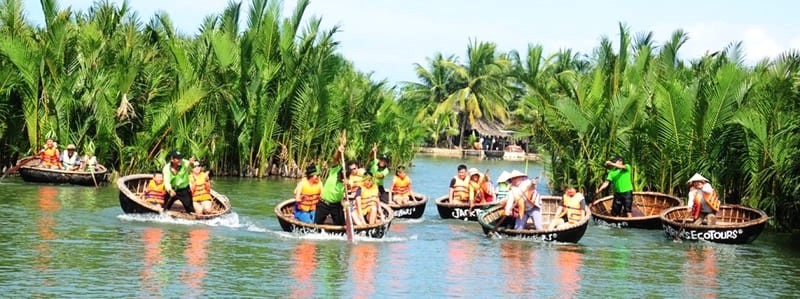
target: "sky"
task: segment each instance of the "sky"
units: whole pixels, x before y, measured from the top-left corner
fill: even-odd
[[[657,44],[664,44],[675,30],[681,29],[688,33],[690,39],[679,51],[681,59],[691,59],[723,49],[732,42],[743,42],[747,63],[777,56],[791,49],[800,49],[800,19],[794,15],[800,10],[800,1],[704,0],[685,1],[681,0],[664,1],[594,0],[579,1],[533,0],[312,0],[304,16],[322,18],[322,28],[340,27],[340,32],[333,36],[340,42],[339,51],[362,72],[371,73],[374,80],[386,80],[390,82],[417,81],[413,64],[428,66],[427,58],[440,54],[458,56],[463,63],[470,40],[494,42],[500,51],[516,50],[523,54],[531,43],[543,45],[545,55],[567,48],[590,54],[604,35],[616,43],[619,37],[619,23],[625,23],[632,33],[653,32]],[[228,0],[130,0],[129,4],[144,23],[159,11],[167,12],[179,30],[187,34],[195,34],[204,16],[221,13]],[[43,19],[39,0],[23,0],[25,13],[34,24],[41,24]],[[61,9],[70,6],[74,10],[86,10],[95,0],[59,1]],[[283,4],[286,17],[294,9],[297,1],[285,0]],[[251,0],[243,0],[241,21],[245,23]],[[118,4],[122,0],[109,0]]]

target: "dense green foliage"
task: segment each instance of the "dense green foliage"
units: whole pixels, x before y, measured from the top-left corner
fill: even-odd
[[[734,43],[721,50],[690,61],[679,59],[678,51],[689,38],[685,32],[678,30],[664,44],[656,45],[650,32],[632,37],[625,25],[620,25],[619,38],[614,47],[608,38],[603,38],[593,53],[586,55],[566,49],[549,56],[544,56],[541,45],[530,45],[526,52],[494,53],[492,43],[469,44],[467,64],[460,65],[455,56],[446,57],[439,54],[429,61],[430,67],[417,66],[418,82],[407,85],[404,94],[408,103],[418,103],[419,118],[427,123],[427,136],[432,143],[453,136],[463,127],[456,116],[441,114],[444,109],[456,107],[468,112],[470,123],[476,116],[491,119],[508,119],[507,128],[515,129],[519,138],[531,138],[536,146],[547,153],[548,176],[556,191],[567,184],[578,185],[591,197],[605,176],[604,162],[617,154],[633,166],[635,189],[656,191],[679,195],[687,194],[687,180],[696,171],[710,178],[727,203],[739,203],[767,210],[773,225],[797,227],[800,214],[800,85],[800,52],[789,52],[773,60],[765,60],[751,66],[745,65],[740,43]],[[504,109],[486,108],[500,106],[512,112],[506,116]],[[475,55],[475,51],[483,51],[484,55]]]
[[[144,24],[125,1],[119,6],[107,1],[98,1],[84,13],[61,9],[54,0],[42,0],[45,24],[37,28],[25,20],[20,0],[2,0],[0,6],[0,140],[9,146],[2,149],[3,161],[31,153],[47,137],[54,137],[62,147],[74,142],[82,152],[93,141],[98,156],[107,165],[122,173],[149,171],[161,166],[169,149],[179,149],[209,162],[210,168],[222,173],[264,176],[274,164],[278,174],[293,175],[311,162],[322,163],[332,155],[342,130],[348,130],[347,157],[364,161],[375,143],[396,161],[410,161],[423,129],[406,125],[414,119],[399,109],[392,88],[354,70],[352,64],[336,53],[338,28],[322,29],[319,19],[303,17],[309,1],[300,1],[291,16],[283,17],[280,1],[255,0],[249,8],[245,28],[240,28],[241,3],[232,3],[220,14],[206,17],[196,36],[186,36],[176,31],[167,14],[157,14]]]

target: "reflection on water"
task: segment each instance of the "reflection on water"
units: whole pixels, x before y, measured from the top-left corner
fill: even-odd
[[[501,272],[505,278],[505,287],[509,294],[518,295],[522,297],[526,297],[526,295],[531,295],[535,285],[528,283],[528,279],[534,280],[538,278],[538,272],[533,260],[532,255],[533,250],[530,245],[522,242],[514,241],[507,241],[500,244],[501,250],[502,263],[500,266]],[[537,277],[532,277],[534,275]]]
[[[702,248],[688,247],[686,251],[686,260],[684,264],[684,276],[683,278],[685,287],[684,292],[684,296],[702,298],[716,298],[719,292],[718,279],[718,270],[717,259],[713,248],[709,246],[703,246]]]
[[[375,277],[376,273],[375,268],[377,264],[378,252],[377,244],[365,242],[366,243],[360,243],[353,247],[353,261],[351,267],[352,275],[354,282],[354,298],[371,298],[375,291]]]
[[[390,245],[389,248],[388,260],[387,264],[389,267],[389,287],[398,290],[402,290],[408,287],[404,282],[407,278],[408,269],[408,242],[398,242]],[[404,234],[407,225],[402,223],[392,224],[392,231],[398,233],[398,235]]]
[[[448,264],[445,265],[446,269],[446,281],[448,286],[447,295],[451,297],[461,297],[465,296],[464,291],[464,278],[469,276],[470,272],[469,266],[472,264],[472,248],[474,245],[475,240],[465,240],[455,240],[451,241],[447,250],[447,258]],[[453,226],[449,225],[448,226],[453,230]]]
[[[161,290],[163,287],[164,281],[159,278],[157,274],[162,263],[163,257],[161,253],[162,250],[161,243],[163,232],[161,228],[157,228],[147,227],[142,232],[142,240],[144,244],[144,263],[143,268],[140,274],[140,285],[143,297],[162,297]]]
[[[50,246],[50,241],[55,240],[57,236],[53,229],[56,225],[55,214],[61,207],[59,201],[56,199],[58,195],[58,189],[50,186],[44,186],[38,189],[38,195],[37,199],[39,214],[35,221],[38,234],[40,239],[34,245],[37,254],[34,258],[35,265],[35,269],[41,272],[38,276],[44,278],[40,285],[46,287],[54,285],[52,279],[48,272],[51,270],[51,264],[54,254]]]
[[[209,237],[209,230],[204,228],[190,230],[188,244],[184,253],[187,259],[187,268],[181,274],[181,279],[185,284],[188,292],[187,297],[196,297],[202,295],[204,291],[203,286],[203,279],[207,272],[206,266],[207,264],[207,245]]]
[[[560,293],[562,298],[574,298],[576,293],[580,288],[581,277],[579,271],[582,265],[582,260],[583,254],[577,251],[578,245],[567,245],[556,249],[556,261],[560,278]]]
[[[312,298],[314,291],[314,286],[313,275],[317,270],[317,247],[316,243],[309,241],[300,241],[297,245],[292,255],[293,264],[292,271],[292,278],[296,281],[292,284],[291,291],[292,289],[291,298]]]

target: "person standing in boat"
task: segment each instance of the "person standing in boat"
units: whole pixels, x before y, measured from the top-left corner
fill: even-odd
[[[541,211],[542,203],[540,195],[536,189],[537,179],[528,180],[527,175],[514,169],[509,176],[509,180],[511,187],[505,207],[505,215],[511,215],[515,220],[514,229],[519,230],[524,229],[529,218],[533,219],[534,225],[536,230],[543,230],[543,219]]]
[[[60,160],[62,167],[62,169],[70,171],[74,171],[79,169],[80,165],[80,156],[77,152],[74,144],[70,144],[66,146],[66,151],[62,153]]]
[[[630,165],[624,164],[623,159],[619,156],[617,156],[610,161],[605,161],[605,166],[612,168],[609,172],[606,179],[596,191],[598,194],[608,187],[609,183],[613,183],[614,195],[611,212],[612,216],[620,216],[624,215],[629,218],[632,217],[632,209],[633,193],[632,195],[633,187],[631,175],[632,170]]]
[[[716,225],[716,213],[718,212],[720,203],[716,192],[711,185],[708,179],[697,173],[689,179],[688,183],[691,185],[688,197],[688,208],[694,220],[694,224],[700,225],[705,221],[707,225]]]
[[[356,225],[376,224],[379,207],[379,201],[380,191],[377,185],[373,183],[374,178],[371,173],[368,172],[363,175],[363,181],[361,187],[356,191],[355,200],[356,207],[353,219]]]
[[[144,197],[145,201],[156,206],[156,210],[160,211],[163,210],[164,201],[167,193],[165,187],[163,173],[154,173],[153,178],[149,181],[145,190]]]
[[[319,172],[315,164],[310,164],[305,171],[305,177],[299,181],[294,191],[295,197],[295,210],[294,215],[297,220],[307,223],[313,224],[315,221],[316,208],[319,202],[322,189],[322,184],[319,178]]]
[[[317,205],[315,210],[314,221],[317,224],[324,224],[327,216],[330,215],[334,225],[344,225],[345,220],[343,208],[341,202],[345,195],[345,185],[349,182],[342,172],[342,167],[341,161],[344,151],[344,146],[340,146],[334,154],[332,163],[334,166],[329,171],[328,176],[325,181],[322,188],[321,199]],[[350,172],[357,170],[357,165],[353,164],[349,167]]]
[[[183,159],[183,154],[179,151],[173,151],[169,153],[170,162],[163,167],[162,173],[164,177],[165,184],[165,188],[169,194],[169,198],[165,205],[165,210],[170,210],[176,199],[181,201],[186,213],[195,214],[190,186],[190,181],[189,177],[194,161],[193,157],[188,160]]]
[[[453,203],[465,203],[469,201],[469,180],[467,177],[467,165],[462,164],[457,167],[457,175],[452,178],[449,185],[449,193],[448,202]]]
[[[211,193],[211,186],[208,172],[204,172],[200,162],[194,161],[192,173],[190,176],[190,187],[192,194],[192,199],[195,212],[199,215],[208,214],[212,214],[213,202]]]
[[[384,184],[384,179],[388,176],[389,172],[388,166],[389,160],[388,155],[382,154],[376,158],[378,149],[377,145],[372,148],[371,153],[371,158],[372,160],[370,164],[369,171],[373,176],[374,182],[377,186],[380,192],[380,201],[384,203],[388,203],[388,195],[385,189]]]
[[[43,149],[39,153],[41,160],[40,166],[44,168],[53,169],[61,169],[60,160],[60,154],[56,144],[52,138],[47,138],[46,143]]]
[[[550,222],[549,228],[550,230],[559,229],[573,225],[581,221],[586,216],[584,196],[583,194],[578,192],[574,187],[567,187],[562,198],[562,204],[557,210],[555,214],[554,220]]]
[[[401,205],[409,204],[408,203],[413,200],[413,193],[411,185],[411,181],[406,172],[406,168],[403,166],[398,166],[396,170],[391,189],[392,191],[390,195],[390,201],[396,204]]]

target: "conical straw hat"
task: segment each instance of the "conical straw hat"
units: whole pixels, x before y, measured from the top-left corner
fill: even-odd
[[[708,182],[710,181],[698,173],[695,173],[688,181],[687,183],[691,184],[692,182],[699,181]]]

